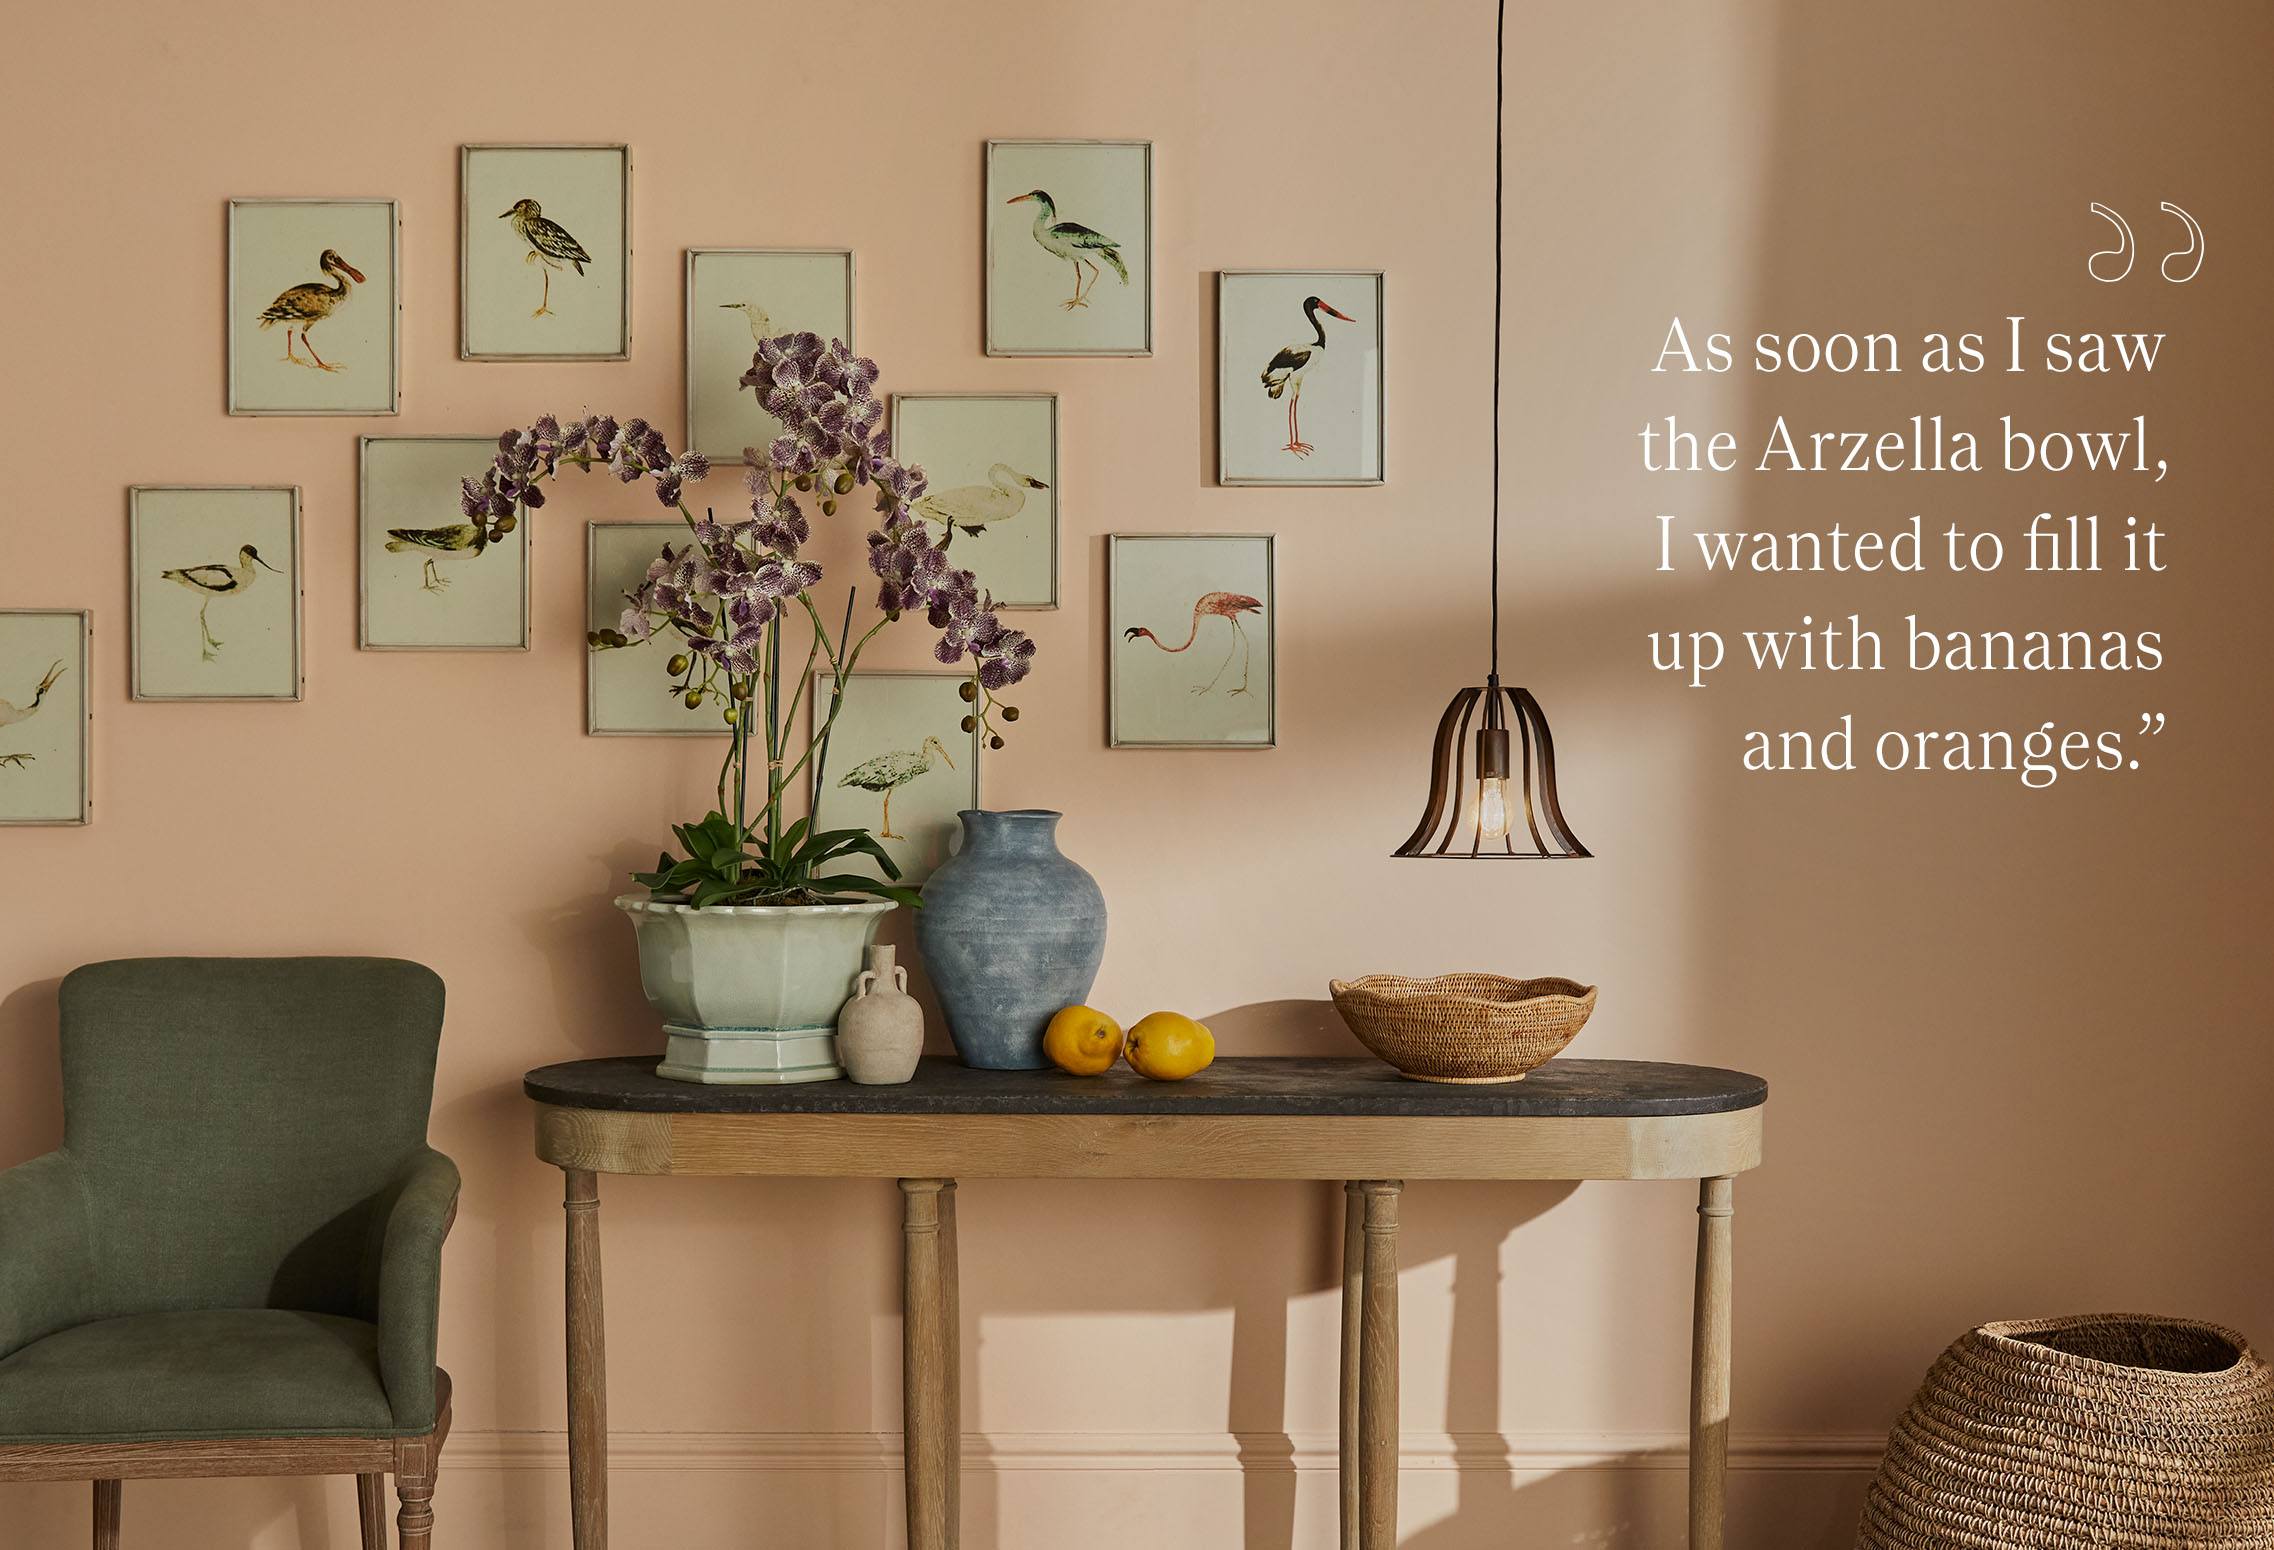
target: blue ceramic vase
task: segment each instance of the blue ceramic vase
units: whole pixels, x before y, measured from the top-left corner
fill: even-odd
[[[1041,1043],[1048,1021],[1059,1009],[1086,999],[1102,959],[1107,925],[1106,901],[1091,874],[1059,852],[1055,838],[1062,814],[1046,810],[960,812],[963,846],[923,886],[923,907],[915,912],[917,944],[959,1054],[966,1065],[990,1069],[1033,1069],[1048,1065]]]

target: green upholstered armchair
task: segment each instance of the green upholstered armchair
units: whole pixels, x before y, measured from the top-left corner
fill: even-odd
[[[182,959],[103,962],[70,973],[60,990],[65,1132],[61,1149],[0,1173],[0,1480],[92,1479],[97,1549],[118,1546],[121,1480],[132,1477],[355,1473],[366,1549],[386,1546],[385,1474],[395,1473],[404,1550],[429,1546],[436,1456],[449,1426],[449,1379],[435,1367],[440,1252],[456,1208],[458,1170],[425,1144],[444,998],[438,976],[413,962],[365,958]]]

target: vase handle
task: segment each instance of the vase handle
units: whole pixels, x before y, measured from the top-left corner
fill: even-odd
[[[869,994],[871,987],[877,976],[875,970],[863,970],[858,976],[856,981],[855,1000]]]
[[[895,987],[900,993],[906,993],[908,982],[908,974],[905,965],[895,964],[893,968],[893,972]]]

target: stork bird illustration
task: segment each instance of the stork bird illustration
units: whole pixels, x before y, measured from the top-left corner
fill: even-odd
[[[1033,239],[1049,254],[1068,261],[1075,270],[1075,295],[1061,305],[1066,310],[1088,306],[1088,294],[1101,272],[1098,259],[1113,268],[1124,287],[1129,284],[1129,272],[1117,241],[1079,223],[1056,220],[1056,207],[1049,192],[1039,189],[1010,198],[1006,203],[1033,201],[1040,205],[1032,226]],[[1088,281],[1083,280],[1085,267],[1088,271]]]
[[[1190,629],[1186,642],[1170,647],[1148,627],[1130,627],[1123,632],[1125,640],[1148,639],[1162,652],[1181,653],[1193,646],[1203,619],[1212,616],[1225,617],[1236,637],[1218,668],[1208,681],[1191,689],[1195,695],[1210,692],[1222,678],[1235,652],[1241,653],[1243,669],[1241,684],[1227,693],[1234,695],[1249,693],[1250,668],[1252,664],[1252,643],[1245,633],[1239,616],[1245,613],[1261,613],[1263,605],[1259,599],[1239,593],[1219,591],[1203,594],[1194,604]]]
[[[948,548],[957,529],[975,538],[989,525],[1009,521],[1024,509],[1028,489],[1049,490],[1048,484],[998,461],[988,469],[989,484],[955,487],[927,494],[913,504],[912,511],[921,520],[937,523],[947,530],[939,547]]]
[[[723,310],[737,310],[742,312],[751,330],[754,343],[762,343],[769,339],[777,337],[780,331],[776,330],[766,310],[757,304],[748,302],[719,304]]]
[[[253,544],[241,546],[237,563],[233,566],[217,563],[161,571],[161,577],[200,595],[199,627],[201,634],[203,660],[213,661],[223,643],[212,635],[207,620],[207,611],[215,598],[240,594],[251,586],[255,578],[257,566],[276,572],[277,568],[261,558]]]
[[[936,736],[927,736],[919,749],[891,751],[866,761],[841,777],[837,785],[883,793],[882,826],[877,837],[881,839],[906,839],[891,832],[889,809],[891,796],[895,790],[928,773],[932,769],[931,757],[936,754],[951,769],[955,768],[954,762]]]
[[[543,216],[540,203],[523,197],[498,218],[511,220],[514,229],[532,249],[523,262],[541,264],[544,282],[540,305],[531,316],[551,315],[549,304],[549,273],[569,265],[581,276],[591,257],[577,240],[560,224]]]
[[[1281,347],[1261,374],[1261,381],[1269,399],[1287,398],[1289,440],[1284,449],[1299,456],[1308,456],[1315,448],[1299,436],[1299,403],[1305,374],[1327,345],[1327,334],[1318,315],[1321,311],[1342,321],[1357,321],[1314,295],[1304,299],[1302,311],[1316,338],[1312,342],[1298,341]]]
[[[64,673],[64,663],[57,661],[51,665],[39,683],[30,702],[21,707],[0,699],[0,729],[26,721],[37,711],[47,695]],[[0,767],[20,768],[35,760],[35,755],[20,753],[0,754]]]
[[[450,582],[437,571],[436,560],[477,556],[486,550],[490,540],[488,526],[476,523],[460,523],[426,529],[389,529],[385,550],[390,553],[421,551],[423,557],[422,590],[438,593],[447,588]]]
[[[287,326],[287,361],[297,365],[311,365],[330,373],[342,367],[322,360],[315,350],[308,330],[331,315],[349,293],[351,284],[365,283],[365,275],[344,260],[337,251],[327,248],[319,255],[319,271],[333,277],[333,283],[310,282],[286,288],[260,315],[259,328],[266,330],[279,322]],[[311,361],[301,362],[293,347],[294,333],[308,348]]]

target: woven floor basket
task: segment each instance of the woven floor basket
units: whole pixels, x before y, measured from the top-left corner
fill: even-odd
[[[1330,994],[1344,1021],[1367,1049],[1409,1077],[1456,1084],[1515,1081],[1563,1050],[1586,1022],[1596,1002],[1597,989],[1560,978],[1519,979],[1486,973],[1458,973],[1425,980],[1393,975],[1370,975],[1354,981],[1330,981]]]
[[[2125,1314],[1985,1325],[1957,1341],[1932,1367],[1920,1392],[1897,1426],[1867,1498],[1858,1550],[2264,1550],[2274,1547],[2274,1376],[2239,1334],[2212,1325]]]

